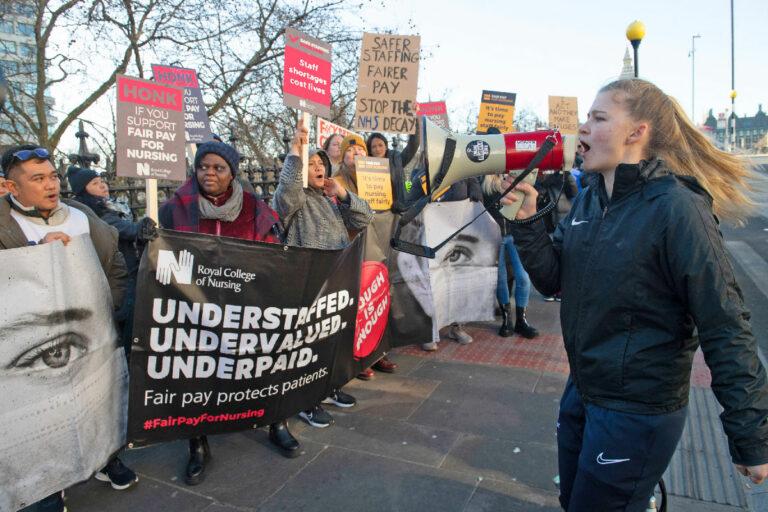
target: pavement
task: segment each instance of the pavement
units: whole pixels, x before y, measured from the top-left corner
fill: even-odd
[[[569,370],[559,329],[559,303],[546,303],[536,294],[532,295],[528,319],[542,334],[534,340],[497,337],[495,323],[470,324],[467,329],[475,341],[466,347],[443,338],[436,353],[427,353],[414,346],[395,350],[391,358],[400,365],[395,375],[377,373],[372,381],[353,380],[344,389],[358,398],[358,406],[345,410],[328,406],[336,421],[330,428],[316,429],[292,418],[291,429],[303,445],[302,456],[289,460],[279,455],[268,442],[265,429],[209,437],[213,456],[206,480],[197,487],[186,487],[182,478],[187,458],[186,442],[174,442],[125,452],[121,459],[139,473],[140,483],[128,491],[117,491],[93,479],[67,490],[67,504],[69,512],[176,511],[230,512],[235,511],[416,511],[420,512],[559,511],[555,427],[559,399]],[[755,486],[732,469],[718,415],[721,411],[710,390],[710,374],[699,352],[695,358],[688,420],[681,442],[664,478],[670,495],[669,512],[705,512],[768,511],[768,484]],[[747,302],[754,314],[755,331],[761,346],[766,347],[768,331],[762,330],[768,286],[764,282],[767,267],[768,222],[759,218],[745,231],[724,230]]]

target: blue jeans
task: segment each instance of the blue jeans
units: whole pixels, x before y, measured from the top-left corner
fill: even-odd
[[[569,512],[644,512],[655,486],[667,468],[682,434],[687,414],[687,406],[668,414],[646,415],[619,412],[583,402],[572,380],[569,377],[560,405],[557,434],[560,481],[560,501],[563,509]]]
[[[505,260],[505,253],[508,257],[514,271],[515,287],[514,294],[516,307],[527,307],[529,299],[531,284],[529,276],[525,270],[515,247],[513,239],[511,235],[505,235],[499,247],[498,266],[497,299],[502,306],[510,303],[510,297],[508,284],[507,271]]]

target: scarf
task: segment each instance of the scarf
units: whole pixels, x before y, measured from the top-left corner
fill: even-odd
[[[237,178],[232,181],[233,192],[230,198],[221,206],[216,206],[210,201],[203,197],[201,192],[198,197],[198,206],[201,219],[206,219],[217,220],[227,222],[233,222],[240,214],[243,204],[243,189]]]

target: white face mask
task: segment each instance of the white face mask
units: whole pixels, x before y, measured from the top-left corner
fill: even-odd
[[[124,444],[127,410],[127,370],[123,349],[119,347],[112,317],[112,303],[108,285],[90,238],[85,235],[73,238],[67,246],[57,243],[0,251],[0,358],[0,470],[0,510],[15,510],[87,478],[105,464],[109,455]]]

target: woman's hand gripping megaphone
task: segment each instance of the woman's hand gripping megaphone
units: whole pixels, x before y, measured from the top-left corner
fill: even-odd
[[[513,190],[522,194],[522,203],[515,217],[518,220],[524,220],[531,217],[537,213],[537,202],[538,192],[531,184],[524,182],[520,182]],[[519,195],[510,193],[503,196],[500,200],[501,206],[509,206],[517,203],[521,200]],[[504,189],[511,185],[515,178],[511,175],[507,175],[503,180],[502,185]]]

